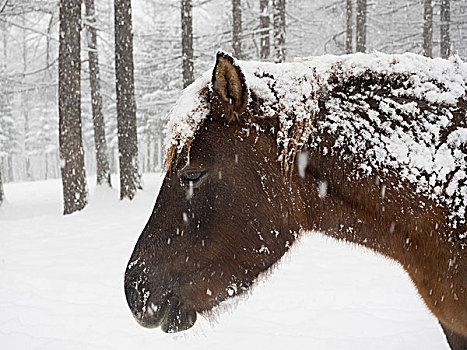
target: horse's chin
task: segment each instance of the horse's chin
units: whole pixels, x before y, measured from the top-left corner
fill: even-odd
[[[195,323],[197,319],[197,314],[194,310],[186,309],[182,306],[183,307],[174,307],[167,312],[164,318],[161,322],[161,328],[163,332],[168,333],[175,333],[179,332],[184,331],[191,328]]]
[[[140,325],[146,328],[156,328],[161,327],[162,331],[166,333],[175,333],[187,330],[193,326],[197,319],[197,315],[196,311],[179,301],[178,297],[172,297],[170,301],[160,303],[157,305],[151,302],[147,303],[147,304],[142,311],[133,310],[133,316]]]
[[[171,309],[167,309],[165,313],[161,317],[147,316],[140,318],[138,316],[134,315],[137,322],[142,326],[146,328],[156,328],[161,327],[161,330],[166,333],[175,333],[187,330],[194,326],[197,319],[197,313],[193,310],[189,310],[182,307],[175,307]]]

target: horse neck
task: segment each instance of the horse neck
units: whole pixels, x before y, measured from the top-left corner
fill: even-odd
[[[462,253],[456,245],[449,240],[449,227],[445,224],[446,212],[435,206],[426,199],[416,194],[414,189],[406,186],[402,187],[388,185],[398,183],[399,179],[386,177],[385,183],[379,181],[377,176],[355,179],[346,175],[351,173],[353,164],[344,164],[338,159],[323,156],[318,153],[310,155],[305,179],[295,178],[299,185],[304,214],[299,216],[305,230],[315,230],[338,239],[362,245],[399,262],[408,273],[422,294],[442,293],[448,293],[454,275],[465,273],[465,264]],[[455,264],[462,264],[461,268],[455,269]],[[441,292],[439,285],[446,284]]]

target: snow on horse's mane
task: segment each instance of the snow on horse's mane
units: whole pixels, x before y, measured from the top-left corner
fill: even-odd
[[[260,99],[262,117],[277,116],[279,120],[278,143],[281,162],[289,164],[294,161],[295,153],[305,147],[317,147],[320,140],[313,140],[313,132],[320,131],[330,134],[340,133],[329,152],[339,152],[344,142],[354,154],[365,153],[359,159],[361,171],[354,176],[370,175],[375,168],[386,173],[391,169],[396,170],[405,179],[416,185],[416,189],[438,202],[443,201],[449,205],[453,227],[466,224],[467,196],[466,152],[467,144],[467,130],[465,122],[455,125],[450,108],[455,109],[461,97],[466,99],[467,65],[455,56],[449,60],[428,58],[414,54],[390,55],[376,52],[371,54],[355,54],[340,56],[329,55],[299,59],[292,62],[279,64],[260,62],[234,61],[244,73],[250,101],[254,96]],[[174,156],[193,140],[197,131],[210,112],[210,103],[201,92],[210,87],[212,71],[208,71],[183,91],[181,96],[169,114],[168,134],[166,141],[166,160],[170,163]],[[329,78],[336,75],[341,82],[353,78],[371,74],[390,76],[402,75],[406,77],[402,88],[392,89],[392,96],[404,99],[410,102],[400,103],[388,97],[375,96],[374,91],[382,87],[376,82],[373,88],[353,95],[351,100],[329,97],[325,102],[327,113],[326,118],[317,122],[313,120],[319,110],[318,104],[319,94],[333,89],[334,85]],[[437,111],[420,111],[415,99],[446,107]],[[365,101],[370,96],[379,100],[379,110],[373,110]],[[399,124],[394,129],[387,121],[380,117],[380,113],[388,115]],[[365,112],[371,121],[351,112],[356,109]],[[446,140],[439,136],[450,127]],[[380,131],[389,131],[383,136]]]

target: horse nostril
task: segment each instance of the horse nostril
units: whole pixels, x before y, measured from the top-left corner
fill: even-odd
[[[169,304],[172,306],[175,306],[176,307],[180,306],[181,303],[179,297],[177,295],[173,294],[173,296],[172,294],[169,300]]]
[[[125,291],[127,302],[131,309],[135,309],[139,298],[139,293],[137,289],[133,286],[130,283],[130,285],[125,287]]]

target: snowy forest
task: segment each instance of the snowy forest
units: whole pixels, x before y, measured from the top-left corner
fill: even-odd
[[[138,186],[138,174],[160,170],[162,164],[165,117],[182,89],[213,65],[214,54],[219,48],[231,52],[239,59],[282,62],[298,57],[328,54],[341,54],[376,50],[389,53],[412,52],[434,57],[455,54],[464,59],[467,55],[467,3],[462,0],[346,0],[276,0],[238,0],[226,1],[214,0],[126,1],[96,0],[76,1],[75,10],[71,9],[72,1],[49,1],[1,0],[0,5],[1,62],[0,67],[0,168],[2,183],[57,178],[61,177],[59,131],[59,88],[64,79],[78,80],[64,89],[74,89],[80,105],[65,127],[78,128],[71,138],[83,138],[70,153],[82,150],[85,162],[76,164],[81,169],[81,176],[97,174],[99,183],[110,181],[109,173],[119,173],[119,153],[131,152],[136,158],[120,165],[134,167],[134,192]],[[66,38],[60,35],[60,18],[67,12],[71,26],[79,26],[75,36],[74,53],[81,63],[79,74],[72,77],[60,73],[59,47]],[[134,146],[121,140],[119,152],[118,109],[133,108],[137,135],[133,137]],[[135,71],[119,77],[125,70],[116,70],[119,54],[124,65],[131,64]],[[123,84],[122,96],[117,96],[116,83],[119,79]],[[131,107],[118,100],[134,101]],[[85,183],[80,190],[85,202]],[[123,41],[126,34],[133,42]],[[132,198],[131,192],[121,196]]]
[[[0,348],[5,349],[286,349],[292,347],[328,350],[465,349],[467,213],[467,127],[465,123],[467,68],[467,0],[0,0]]]

